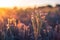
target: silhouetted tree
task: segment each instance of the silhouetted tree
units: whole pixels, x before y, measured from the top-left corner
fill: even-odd
[[[52,8],[52,5],[47,5],[47,7]]]

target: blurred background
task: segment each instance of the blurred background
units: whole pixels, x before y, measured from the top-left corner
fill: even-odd
[[[60,1],[58,0],[0,0],[0,40],[60,40]]]

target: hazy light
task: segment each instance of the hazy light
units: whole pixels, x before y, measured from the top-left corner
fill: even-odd
[[[22,7],[33,6],[37,5],[35,6],[42,6],[48,4],[50,4],[54,6],[56,3],[60,4],[60,0],[0,0],[0,7],[12,7],[16,6],[20,7],[18,6]]]

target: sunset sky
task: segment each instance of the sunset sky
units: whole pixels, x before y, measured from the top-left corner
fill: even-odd
[[[53,5],[54,6],[56,4],[60,4],[60,0],[0,0],[0,7],[11,7],[18,6],[22,7],[33,6],[43,6],[49,4]]]

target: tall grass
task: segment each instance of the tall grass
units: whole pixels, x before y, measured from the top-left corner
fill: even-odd
[[[37,10],[35,10],[35,13],[32,13],[31,18],[32,23],[33,27],[35,40],[37,40],[37,37],[40,36],[40,29],[42,25],[42,19],[41,21],[40,12],[39,14]]]

